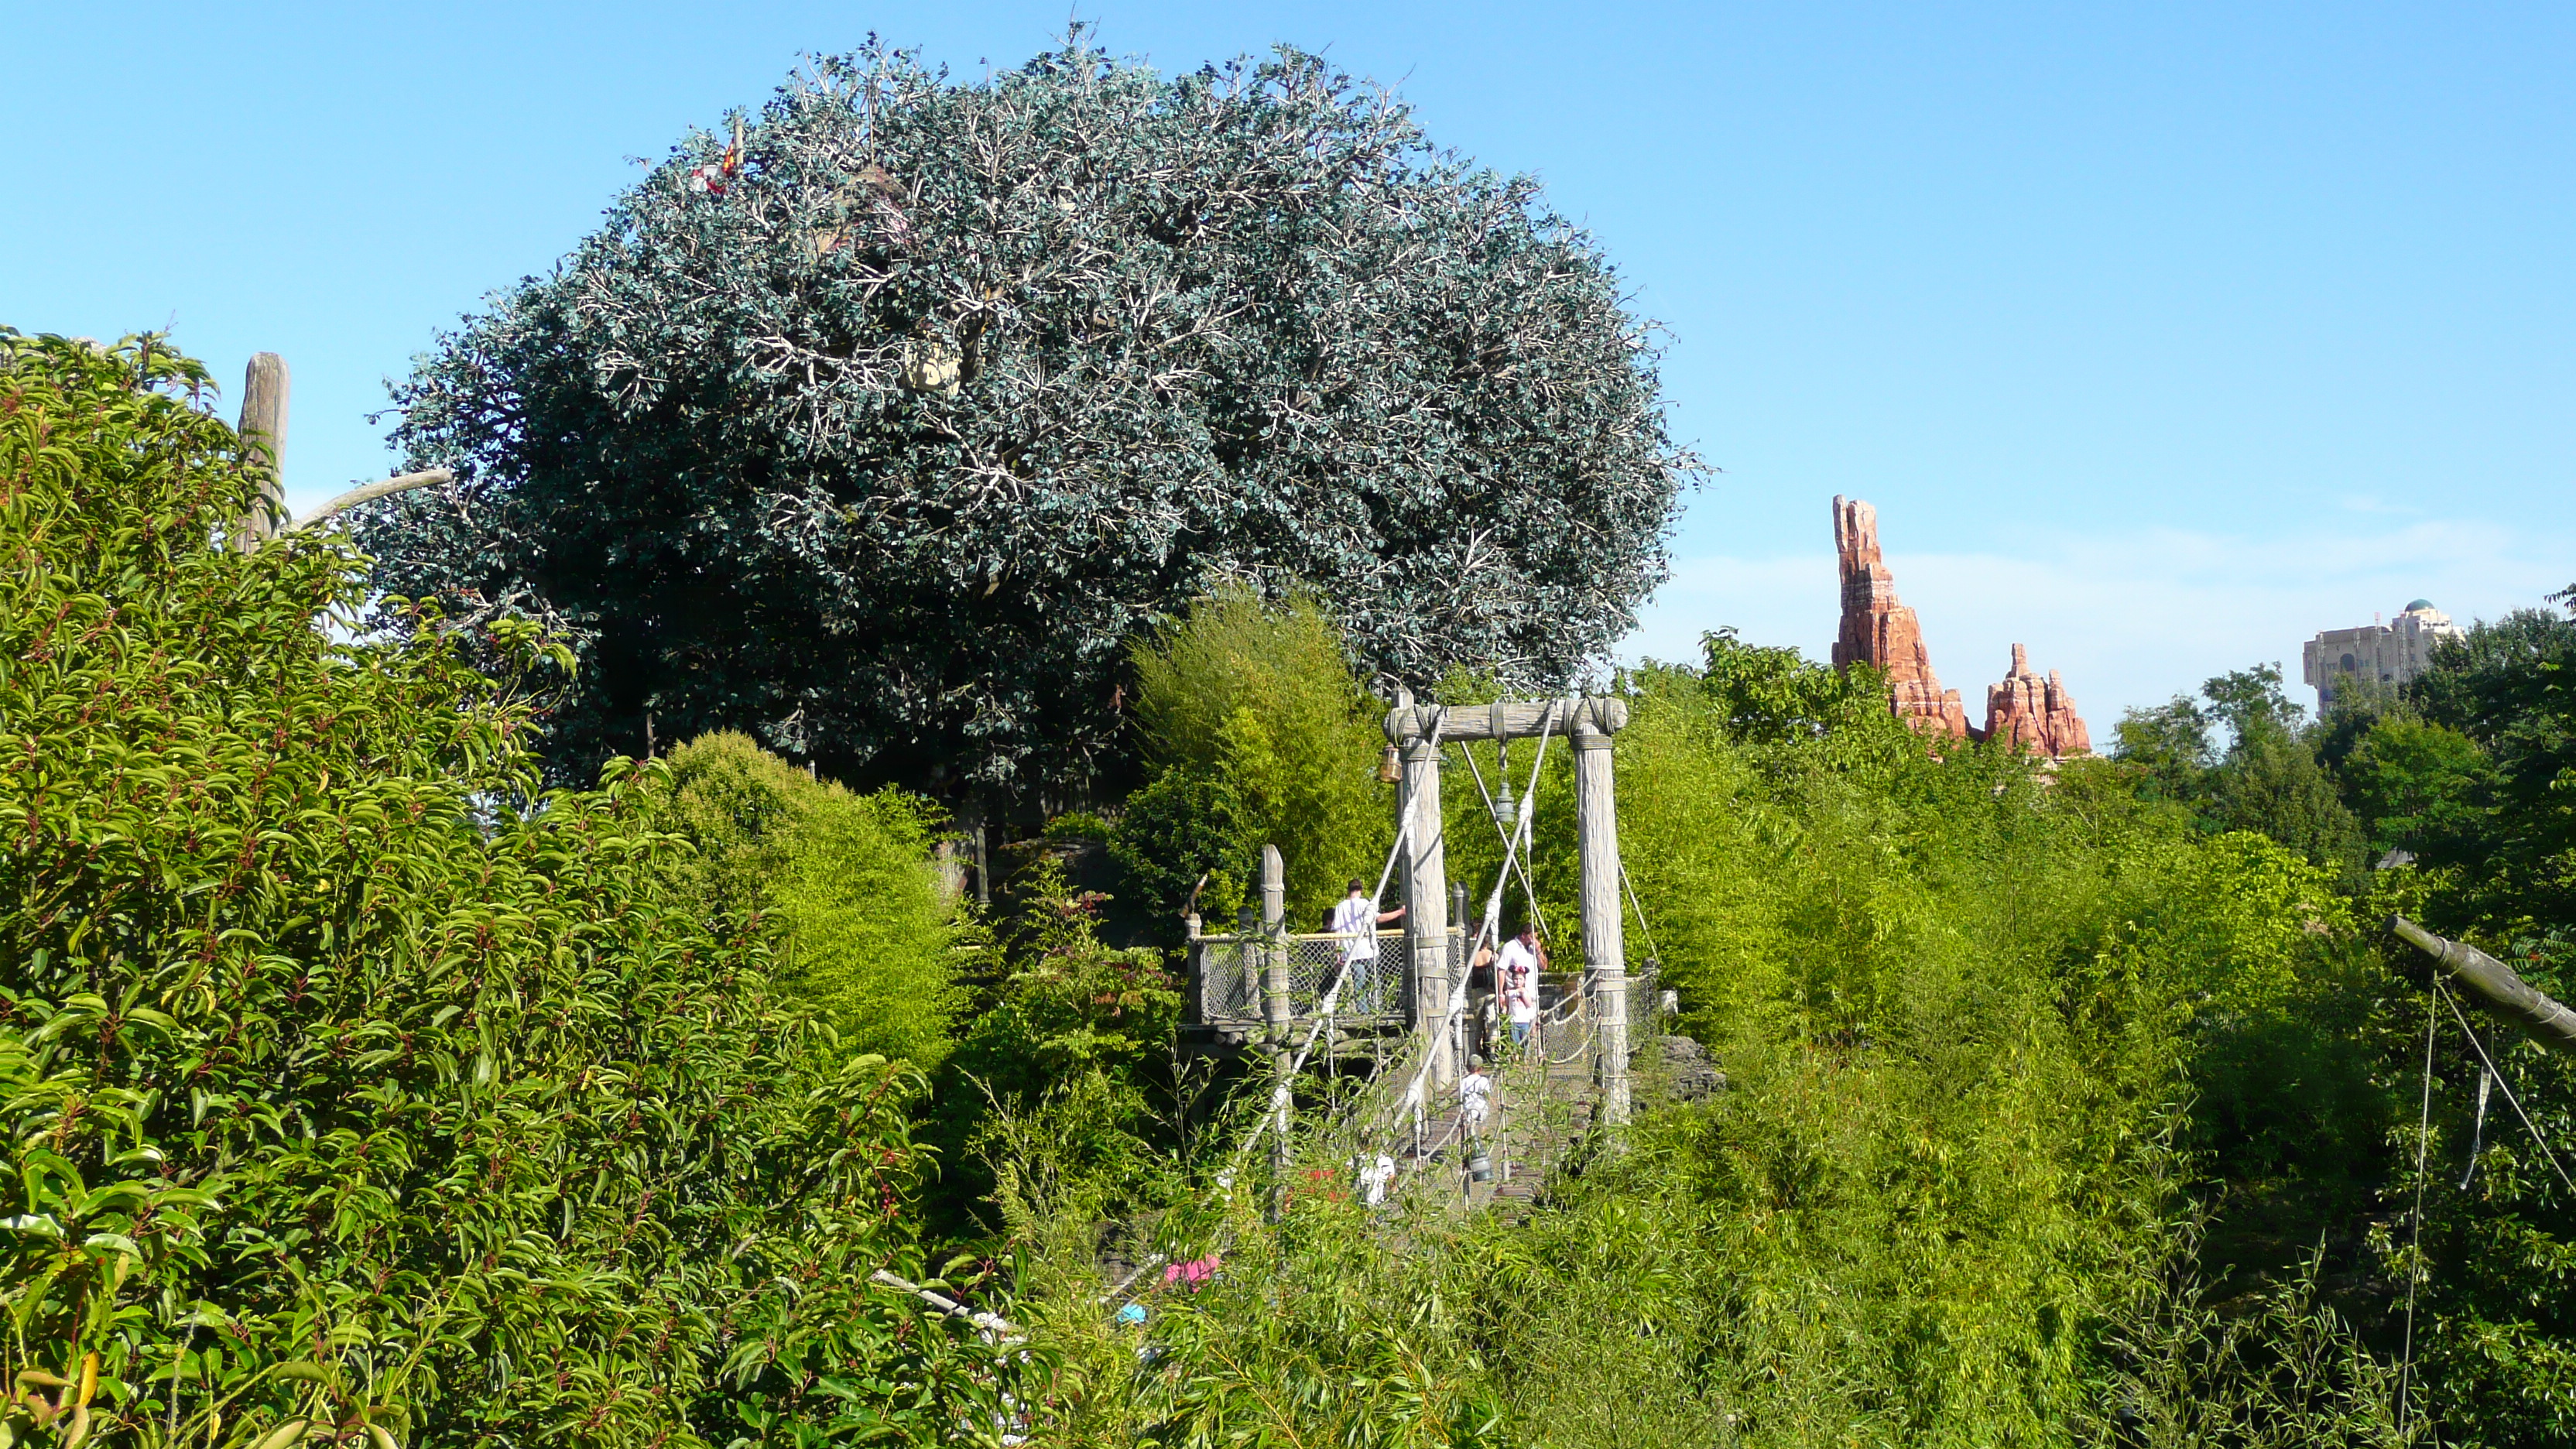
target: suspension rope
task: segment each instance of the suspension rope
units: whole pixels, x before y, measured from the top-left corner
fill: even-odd
[[[1498,835],[1508,845],[1510,837],[1496,817],[1495,800],[1487,787],[1472,747],[1469,743],[1463,751],[1483,803],[1487,819],[1493,823]],[[1543,938],[1553,939],[1539,906],[1535,890],[1525,865],[1521,864],[1515,870],[1521,881],[1533,920]],[[1525,790],[1520,809],[1524,821],[1530,813],[1529,792]],[[1498,759],[1498,779],[1502,768]]]
[[[2429,1117],[2435,1038],[2443,989],[2437,976],[2433,982],[2433,998],[2428,1003],[2428,1022],[2422,1082],[2422,1102],[2419,1119],[2419,1137],[2408,1268],[2408,1288],[2398,1393],[2398,1426],[2402,1438],[2409,1420],[2409,1396],[2417,1291],[2422,1272],[2420,1244],[2425,1167],[2429,1142]]]
[[[2482,1043],[2453,1000],[2445,993],[2441,998],[2459,1024],[2490,1078],[2503,1089],[2505,1097],[2562,1183],[2575,1193],[2576,1186],[2520,1103],[2511,1083],[2492,1060]]]
[[[1650,955],[1660,961],[1661,953],[1655,941],[1646,913],[1630,879],[1623,856],[1619,863],[1620,878],[1630,903],[1636,913],[1641,930],[1645,936]]]

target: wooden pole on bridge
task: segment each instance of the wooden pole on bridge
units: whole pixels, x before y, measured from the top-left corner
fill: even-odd
[[[1436,1030],[1445,1018],[1450,991],[1447,929],[1448,899],[1441,797],[1440,741],[1437,732],[1417,732],[1396,740],[1402,765],[1399,806],[1403,823],[1410,826],[1404,860],[1406,891],[1405,940],[1412,985],[1407,1018],[1417,1031],[1432,1032],[1429,1083],[1433,1088],[1449,1088],[1457,1076],[1448,1033]],[[1389,717],[1392,738],[1396,715],[1413,715],[1410,692],[1399,696],[1398,710]]]
[[[1574,720],[1577,828],[1580,848],[1581,931],[1586,974],[1593,991],[1595,1076],[1602,1098],[1602,1121],[1613,1126],[1625,1123],[1630,1115],[1628,987],[1625,965],[1612,735],[1627,722],[1627,703],[1615,697],[1585,699]]]

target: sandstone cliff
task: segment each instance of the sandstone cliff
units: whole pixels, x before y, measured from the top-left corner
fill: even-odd
[[[1943,691],[1929,660],[1915,612],[1898,601],[1890,573],[1882,561],[1874,509],[1867,503],[1838,496],[1832,501],[1841,580],[1841,631],[1831,653],[1836,668],[1858,661],[1872,665],[1887,677],[1893,711],[1919,729],[1960,739],[1972,734],[1958,690]]]
[[[1989,688],[1984,737],[2001,740],[2013,747],[2053,758],[2090,753],[2089,735],[2058,673],[2052,670],[2043,682],[2029,667],[2023,644],[2012,645],[2012,669],[2003,681]]]

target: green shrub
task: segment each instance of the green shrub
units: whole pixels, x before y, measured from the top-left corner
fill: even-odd
[[[1134,714],[1149,760],[1163,772],[1134,803],[1118,853],[1164,917],[1178,910],[1200,869],[1233,884],[1257,881],[1259,846],[1275,843],[1285,859],[1291,920],[1308,923],[1326,916],[1352,876],[1375,880],[1393,836],[1391,790],[1378,782],[1383,711],[1353,679],[1337,626],[1310,597],[1269,605],[1245,587],[1229,587],[1195,603],[1182,619],[1131,649],[1139,688]]]
[[[929,1129],[952,1161],[938,1202],[950,1226],[961,1232],[995,1228],[1022,1241],[1061,1232],[1089,1247],[1103,1215],[1160,1204],[1175,1191],[1176,1155],[1187,1146],[1179,1127],[1185,1089],[1174,1041],[1183,998],[1158,949],[1111,949],[1096,934],[1097,897],[1072,891],[1054,859],[1040,858],[1018,883],[1023,909],[1000,932],[1009,974],[979,1008],[935,1085]]]
[[[204,372],[149,340],[106,349],[0,331],[0,969],[0,1191],[14,1207],[0,1275],[9,1321],[0,1370],[45,1391],[6,1410],[12,1441],[280,1446],[302,1425],[329,1442],[727,1443],[739,1438],[941,1438],[984,1394],[937,1320],[867,1278],[914,1253],[903,1200],[921,1164],[905,1133],[903,1073],[878,1059],[845,1060],[811,1022],[772,1001],[758,933],[667,888],[679,843],[622,768],[598,792],[532,795],[531,711],[457,658],[455,633],[423,613],[412,644],[351,643],[343,622],[369,595],[357,556],[319,535],[291,535],[245,556],[210,545],[250,506],[262,477],[203,404]],[[527,631],[502,624],[472,641],[496,657],[535,658]]]
[[[928,802],[889,789],[863,795],[810,777],[739,733],[706,735],[672,752],[667,789],[675,818],[698,852],[686,874],[710,908],[756,914],[778,933],[773,981],[783,992],[824,1013],[853,1053],[873,1052],[934,1069],[949,1048],[952,1025],[966,998],[955,965],[969,933],[956,924],[929,855],[934,815]]]

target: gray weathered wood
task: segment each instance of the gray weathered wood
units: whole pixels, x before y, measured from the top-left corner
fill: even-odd
[[[1584,711],[1574,735],[1582,947],[1591,997],[1596,1080],[1602,1096],[1602,1121],[1614,1126],[1627,1121],[1630,1113],[1628,991],[1625,963],[1611,730],[1626,722],[1623,707],[1612,721],[1609,711]]]
[[[1455,1062],[1450,1050],[1450,1034],[1438,1029],[1445,1019],[1451,987],[1447,922],[1448,895],[1442,822],[1440,753],[1436,740],[1415,736],[1401,742],[1400,828],[1404,828],[1405,939],[1412,980],[1409,1019],[1416,1030],[1430,1035],[1431,1070],[1428,1080],[1433,1087],[1446,1087],[1455,1080]]]
[[[1434,737],[1442,741],[1537,737],[1541,732],[1562,736],[1586,727],[1611,735],[1628,723],[1627,701],[1614,697],[1592,697],[1451,707],[1413,704],[1404,699],[1388,714],[1383,728],[1388,739],[1401,747],[1412,740]]]
[[[1261,906],[1262,998],[1272,1070],[1276,1088],[1271,1139],[1274,1169],[1286,1170],[1290,1127],[1289,1076],[1292,1068],[1290,956],[1285,937],[1284,892],[1284,861],[1275,845],[1264,843],[1261,853]]]
[[[246,368],[242,405],[237,428],[247,451],[269,464],[272,473],[264,488],[264,506],[256,505],[236,535],[236,546],[245,551],[283,528],[288,517],[284,501],[283,464],[287,440],[289,377],[286,362],[276,353],[254,353]]]
[[[291,530],[301,530],[315,526],[354,506],[380,498],[429,486],[443,485],[454,480],[451,470],[439,468],[399,475],[353,489],[336,496],[293,524]]]
[[[2576,1013],[2524,981],[2508,965],[2465,943],[2443,939],[2401,916],[2390,916],[2388,929],[2431,955],[2444,974],[2467,990],[2485,1009],[2519,1027],[2546,1049],[2576,1056]]]

